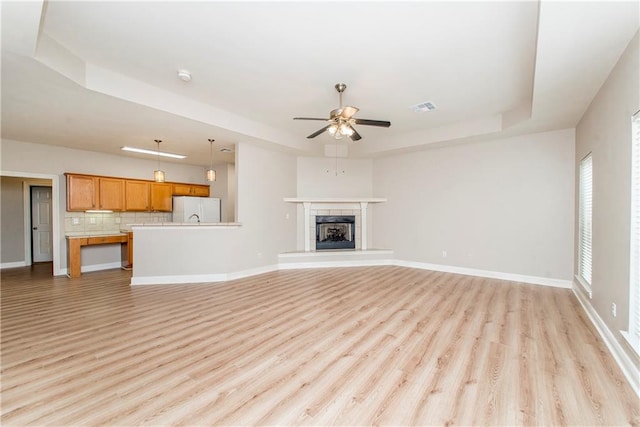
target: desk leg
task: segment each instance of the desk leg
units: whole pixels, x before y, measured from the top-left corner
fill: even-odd
[[[68,245],[68,276],[71,278],[81,277],[81,242],[76,239],[71,239],[67,241]]]

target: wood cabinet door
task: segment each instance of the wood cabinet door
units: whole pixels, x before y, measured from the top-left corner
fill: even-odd
[[[172,212],[172,190],[173,192],[172,184],[168,183],[151,183],[151,210],[155,211],[168,212]]]
[[[210,192],[210,188],[209,186],[201,185],[194,185],[192,186],[191,187],[191,195],[201,197],[209,197]]]
[[[99,208],[106,210],[121,211],[125,209],[125,187],[123,179],[111,178],[99,178]]]
[[[125,180],[125,211],[149,211],[151,207],[150,200],[150,182],[141,181]]]
[[[91,176],[75,175],[67,175],[67,211],[83,211],[95,209],[98,209],[97,203],[99,194],[99,189],[97,183],[97,178]]]
[[[191,194],[191,185],[187,184],[174,183],[173,186],[173,195],[178,196],[190,196]]]

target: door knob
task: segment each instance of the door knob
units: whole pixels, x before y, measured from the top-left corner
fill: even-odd
[[[37,227],[33,227],[33,230],[37,230],[38,228]]]

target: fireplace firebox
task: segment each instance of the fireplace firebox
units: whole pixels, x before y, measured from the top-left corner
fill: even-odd
[[[316,216],[316,250],[347,249],[355,249],[355,216]]]

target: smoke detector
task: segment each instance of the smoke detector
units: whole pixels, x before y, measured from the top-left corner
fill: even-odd
[[[436,107],[434,103],[430,101],[427,101],[420,103],[410,107],[414,112],[419,112],[432,111],[436,109]]]
[[[189,71],[182,69],[183,70],[178,70],[177,74],[180,79],[185,82],[189,82],[191,79],[191,74]]]

